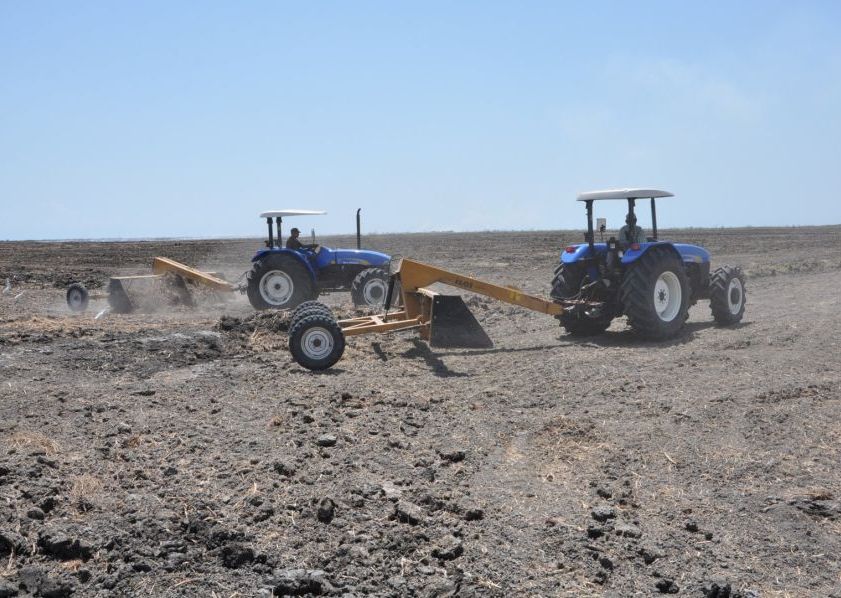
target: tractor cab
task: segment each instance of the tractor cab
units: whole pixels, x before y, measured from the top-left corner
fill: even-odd
[[[321,210],[309,210],[288,209],[284,210],[265,211],[259,215],[266,220],[268,229],[268,237],[264,244],[270,249],[277,247],[279,248],[284,247],[282,235],[282,225],[284,217],[299,216],[305,216],[324,215],[328,212]],[[318,247],[314,240],[314,231],[311,251]]]

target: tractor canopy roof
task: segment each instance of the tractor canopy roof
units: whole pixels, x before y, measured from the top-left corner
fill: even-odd
[[[301,216],[324,215],[328,212],[321,210],[310,210],[288,209],[283,210],[272,210],[260,213],[260,218],[282,218],[292,216]]]
[[[577,198],[578,201],[604,200],[625,199],[645,199],[650,198],[673,197],[672,193],[666,191],[654,189],[634,188],[619,189],[601,190],[580,193]]]

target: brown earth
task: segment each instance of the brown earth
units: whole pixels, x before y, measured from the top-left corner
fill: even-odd
[[[717,264],[742,265],[749,276],[747,317],[737,328],[714,327],[706,301],[693,307],[684,335],[665,343],[640,342],[619,319],[605,335],[583,341],[566,336],[552,318],[480,298],[467,301],[496,344],[489,350],[432,350],[409,333],[350,339],[343,360],[326,373],[311,373],[293,363],[286,348],[286,314],[254,314],[243,297],[202,296],[198,309],[162,306],[156,312],[94,318],[105,302],[95,301],[86,315],[72,315],[64,305],[64,285],[75,280],[101,286],[111,274],[144,273],[153,255],[164,255],[237,278],[247,267],[258,240],[97,243],[0,243],[0,287],[8,276],[13,288],[0,296],[0,595],[186,595],[569,596],[675,594],[691,596],[841,596],[841,403],[839,355],[841,332],[841,227],[672,231],[668,237],[709,247]],[[580,232],[375,235],[367,245],[545,295],[561,247],[580,238]],[[341,314],[352,313],[347,294],[324,299]],[[352,246],[349,237],[324,242]]]

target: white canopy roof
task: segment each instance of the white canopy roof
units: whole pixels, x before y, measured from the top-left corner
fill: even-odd
[[[260,213],[260,218],[275,218],[279,217],[282,218],[290,216],[302,216],[323,215],[327,213],[326,211],[315,210],[284,209],[286,210],[273,210]]]
[[[672,193],[666,191],[654,189],[632,188],[619,189],[601,190],[580,193],[577,198],[579,201],[617,199],[637,199],[650,198],[673,197]]]

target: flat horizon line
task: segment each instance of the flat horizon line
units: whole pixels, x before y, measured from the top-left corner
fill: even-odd
[[[228,241],[260,239],[265,238],[260,236],[251,236],[227,235],[225,236],[175,236],[153,237],[116,237],[16,239],[1,239],[0,243],[120,243],[143,242],[186,241]],[[402,232],[365,232],[362,236],[413,235],[460,234],[464,235],[514,233],[529,233],[580,232],[584,229],[488,229],[464,231],[446,230]],[[734,230],[747,229],[751,230],[774,229],[797,229],[836,228],[841,227],[841,223],[836,224],[800,225],[763,225],[672,227],[659,228],[658,231],[692,231],[715,230]],[[344,233],[329,233],[318,236],[325,238],[336,237],[356,236],[355,231]],[[607,229],[612,231],[617,229]]]

